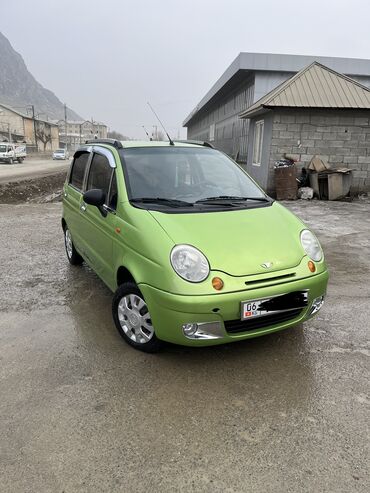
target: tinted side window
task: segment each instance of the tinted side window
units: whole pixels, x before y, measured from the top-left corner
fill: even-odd
[[[94,189],[102,189],[108,198],[109,187],[112,171],[112,169],[109,164],[108,160],[105,156],[98,154],[94,154],[90,167],[88,179],[87,184],[87,190]]]
[[[86,167],[89,157],[89,152],[82,152],[75,156],[71,173],[70,180],[70,184],[77,188],[78,190],[82,190],[84,175]]]
[[[116,210],[117,206],[118,198],[118,194],[116,176],[114,171],[113,173],[110,190],[108,205],[111,209]]]

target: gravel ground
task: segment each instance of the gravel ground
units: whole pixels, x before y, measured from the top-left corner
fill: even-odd
[[[136,351],[124,344],[114,328],[110,311],[111,293],[88,267],[70,267],[65,258],[60,224],[61,204],[41,204],[0,205],[0,262],[2,269],[0,293],[0,467],[2,492],[165,492],[169,491],[220,492],[369,492],[370,326],[370,203],[365,201],[349,203],[296,201],[287,205],[316,231],[325,249],[331,276],[326,305],[315,319],[293,329],[236,344],[198,349],[169,346],[160,354],[148,355]]]

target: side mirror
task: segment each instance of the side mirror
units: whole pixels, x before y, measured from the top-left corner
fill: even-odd
[[[94,206],[98,208],[101,213],[104,217],[107,215],[107,212],[103,207],[104,204],[106,199],[106,195],[104,191],[100,189],[91,189],[83,194],[83,199],[85,203]]]

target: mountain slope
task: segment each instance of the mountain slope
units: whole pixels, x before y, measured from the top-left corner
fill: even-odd
[[[64,119],[64,108],[62,102],[57,98],[53,92],[43,87],[33,76],[28,70],[23,59],[20,54],[15,51],[6,37],[0,32],[0,102],[10,106],[19,107],[19,111],[26,112],[25,106],[34,105],[36,114],[43,113],[40,117],[44,119],[46,114],[53,119]],[[75,120],[80,120],[83,118],[68,108],[67,113],[68,119]]]

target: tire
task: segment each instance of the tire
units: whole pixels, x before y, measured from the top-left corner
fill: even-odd
[[[71,265],[81,265],[83,261],[83,258],[79,255],[74,246],[70,232],[67,226],[65,226],[64,229],[64,240],[66,253],[68,260],[69,261]]]
[[[122,338],[130,345],[136,349],[150,353],[158,352],[163,347],[163,342],[156,337],[154,329],[151,323],[149,311],[143,296],[138,287],[134,282],[126,282],[118,287],[114,295],[112,303],[112,313],[115,325]]]
[[[9,158],[9,164],[13,164],[13,158]]]
[[[19,164],[21,164],[23,160],[22,158],[18,158],[17,160]]]

